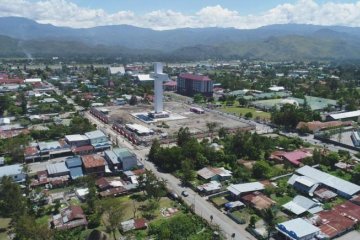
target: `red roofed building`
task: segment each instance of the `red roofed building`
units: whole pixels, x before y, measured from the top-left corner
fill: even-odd
[[[270,157],[271,160],[279,161],[280,162],[287,161],[293,165],[298,166],[300,165],[302,160],[308,157],[312,157],[312,150],[308,149],[301,149],[290,152],[278,151],[273,152]]]
[[[323,211],[316,214],[315,218],[315,223],[321,230],[325,234],[330,238],[333,238],[339,236],[352,229],[359,223],[360,219],[360,206],[355,204],[350,201],[345,202],[345,203],[335,206],[332,210],[328,211]]]
[[[8,78],[10,77],[6,74],[2,73],[0,75],[0,84],[22,84],[24,83],[24,79],[21,79],[17,77],[12,78]]]
[[[177,82],[175,81],[171,81],[173,80],[166,82],[162,85],[164,86],[164,90],[169,91],[176,91],[177,86]]]
[[[81,157],[82,159],[83,164],[85,172],[88,174],[92,174],[93,173],[97,174],[101,174],[105,172],[105,160],[102,156],[95,154],[93,155],[85,155]]]
[[[213,95],[213,82],[208,76],[191,74],[187,73],[182,73],[184,74],[180,74],[177,80],[177,92],[180,94],[192,97],[196,94],[201,94],[207,97],[212,97]]]
[[[71,229],[77,227],[86,227],[88,223],[87,222],[86,217],[81,207],[79,206],[71,206],[61,210],[59,214],[53,216],[53,219],[51,223],[53,227],[53,228],[58,229],[64,230],[65,229]]]

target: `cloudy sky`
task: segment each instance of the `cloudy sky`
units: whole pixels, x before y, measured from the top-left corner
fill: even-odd
[[[166,0],[0,0],[0,16],[19,16],[29,18],[41,23],[48,23],[59,26],[65,26],[77,28],[119,24],[127,24],[160,30],[189,27],[231,27],[245,29],[258,27],[273,24],[298,23],[305,24],[355,26],[360,28],[360,0],[284,0]]]

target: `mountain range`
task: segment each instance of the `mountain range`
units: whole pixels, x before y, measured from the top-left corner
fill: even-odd
[[[218,59],[230,59],[239,58],[273,60],[337,60],[360,59],[360,28],[336,26],[323,26],[296,24],[271,25],[254,29],[244,30],[232,28],[188,28],[160,31],[126,25],[117,25],[75,29],[67,27],[59,27],[48,24],[41,24],[29,19],[17,17],[1,17],[0,22],[0,57],[22,57],[26,56],[43,57],[59,56],[64,57],[86,57],[90,56],[103,57],[118,57],[135,60],[193,60],[213,58]]]

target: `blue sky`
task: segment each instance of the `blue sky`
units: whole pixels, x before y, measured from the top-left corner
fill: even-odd
[[[325,26],[336,25],[356,27],[360,27],[360,0],[232,0],[106,0],[11,0],[11,5],[8,0],[0,0],[0,16],[18,16],[32,19],[40,23],[44,23],[75,28],[84,28],[97,26],[126,24],[141,27],[162,30],[179,28],[230,27],[242,29],[249,29],[274,24],[285,24],[292,23],[321,25]]]
[[[194,13],[200,9],[207,6],[220,5],[225,8],[237,11],[242,14],[258,14],[274,7],[280,4],[298,2],[295,0],[220,0],[222,1],[216,0],[73,0],[72,2],[84,7],[93,8],[101,8],[109,12],[114,12],[122,10],[130,10],[135,12],[141,14],[151,11],[160,10],[174,10],[190,14]],[[333,0],[330,2],[339,3],[353,3],[357,0]],[[325,3],[331,1],[323,0],[317,0],[318,3]]]

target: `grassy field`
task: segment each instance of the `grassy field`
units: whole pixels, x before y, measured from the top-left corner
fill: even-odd
[[[276,194],[273,194],[270,196],[272,200],[274,200],[277,204],[278,205],[280,206],[283,205],[288,202],[292,200],[293,198],[287,195],[284,195],[280,197],[276,196]]]
[[[219,110],[227,113],[231,113],[235,114],[239,116],[241,114],[243,117],[246,113],[251,112],[253,116],[252,118],[254,119],[258,117],[261,119],[264,119],[269,120],[271,116],[270,113],[257,110],[258,109],[250,108],[245,108],[237,106],[226,106],[222,108]]]
[[[225,195],[216,197],[211,199],[211,200],[215,205],[219,207],[229,202],[230,201],[225,198],[229,196],[229,194],[227,194]]]
[[[8,239],[7,232],[6,232],[8,228],[11,221],[11,219],[9,218],[0,218],[0,239]]]

